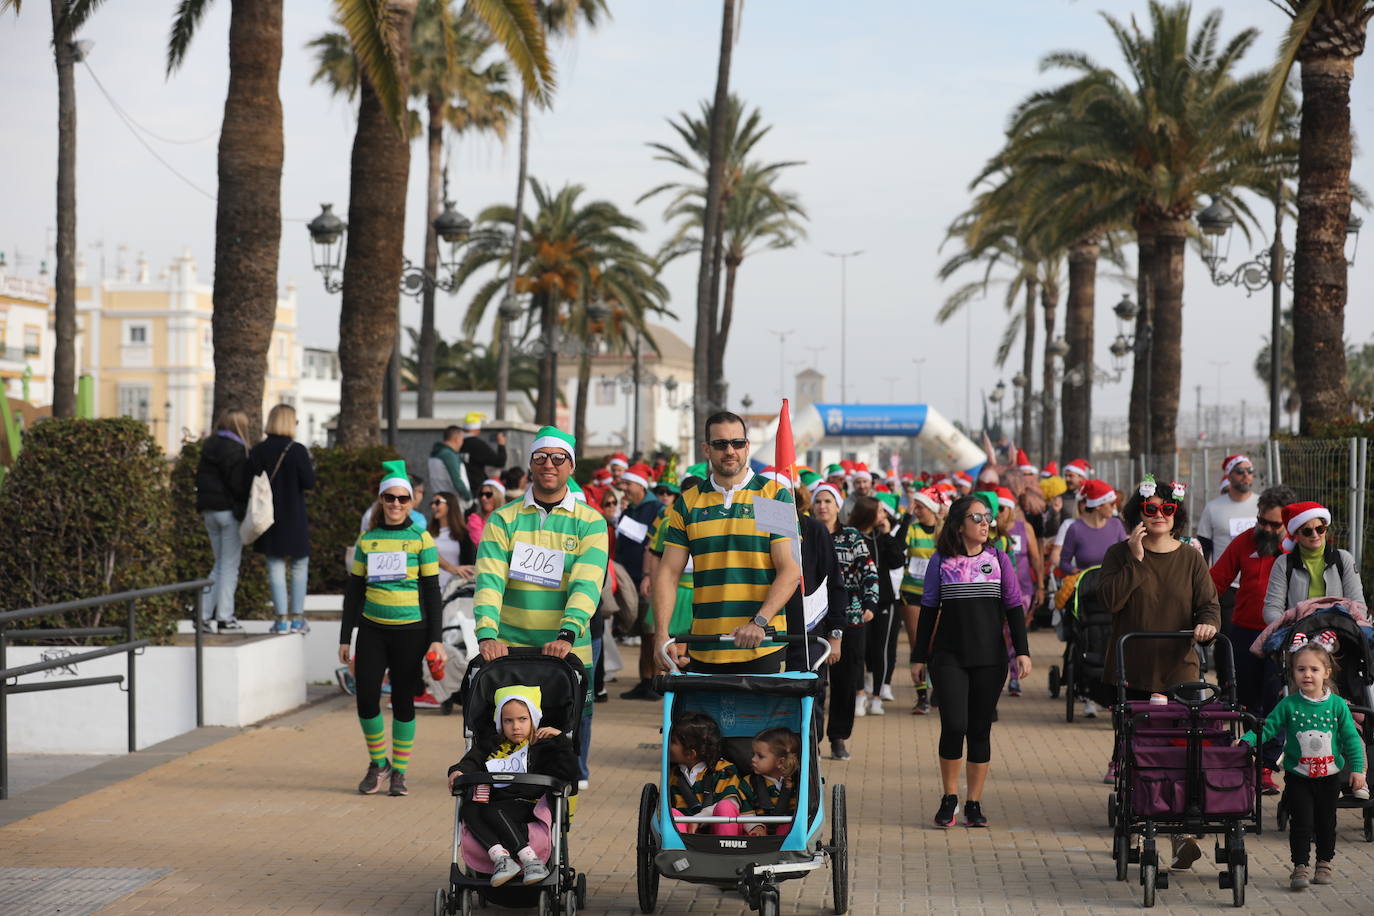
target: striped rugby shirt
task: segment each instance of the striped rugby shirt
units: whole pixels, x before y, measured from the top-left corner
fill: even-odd
[[[691,632],[695,635],[727,634],[751,621],[765,599],[776,575],[770,545],[791,538],[759,530],[754,519],[754,500],[767,497],[792,504],[792,491],[755,473],[748,482],[731,491],[730,504],[726,505],[726,495],[709,480],[683,490],[665,518],[664,546],[688,550],[693,567],[693,620]],[[780,647],[766,646],[744,650],[725,643],[721,649],[692,646],[690,656],[708,664],[729,664],[750,661],[784,651]],[[780,608],[769,624],[780,634],[787,632],[784,608]]]
[[[406,562],[406,573],[404,578],[393,581],[367,583],[361,616],[372,622],[384,625],[414,624],[424,620],[420,604],[419,579],[426,576],[438,577],[440,560],[434,540],[423,526],[413,522],[401,529],[373,528],[362,534],[356,543],[350,571],[352,575],[367,580],[368,554],[404,552]]]
[[[560,504],[547,513],[535,503],[532,486],[523,500],[513,501],[494,511],[488,519],[477,549],[474,607],[477,639],[496,638],[511,646],[540,647],[556,638],[561,628],[576,634],[571,653],[589,667],[593,663],[588,623],[599,604],[608,558],[608,535],[604,516],[568,491]],[[565,552],[562,586],[555,588],[509,578],[511,557],[515,544],[521,542]]]
[[[910,605],[919,605],[924,586],[924,577],[928,559],[935,553],[938,530],[927,533],[918,521],[913,520],[908,527],[906,538],[906,555],[907,563],[899,590],[904,603]]]

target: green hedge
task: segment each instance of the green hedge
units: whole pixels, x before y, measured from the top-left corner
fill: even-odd
[[[196,509],[196,470],[203,450],[204,440],[194,440],[185,443],[171,471],[171,512],[170,525],[175,546],[174,575],[178,582],[208,577],[214,563],[213,553],[202,517]],[[239,576],[235,597],[235,616],[242,619],[269,619],[272,615],[265,559],[249,547],[242,551]]]
[[[313,448],[312,455],[317,477],[316,487],[307,495],[307,510],[310,527],[311,553],[309,580],[309,593],[342,593],[347,579],[345,551],[357,541],[362,514],[374,503],[382,474],[381,463],[401,456],[388,446],[368,446],[359,448]]]
[[[23,447],[0,493],[0,608],[12,610],[167,584],[176,581],[166,462],[143,422],[123,419],[45,419],[26,432]],[[175,631],[177,618],[186,616],[189,599],[174,597],[145,600],[138,607],[139,635],[164,642]],[[70,627],[124,624],[127,608],[106,606],[34,621],[35,626]]]

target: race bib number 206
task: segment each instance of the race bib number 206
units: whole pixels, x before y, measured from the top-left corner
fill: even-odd
[[[545,548],[526,542],[517,542],[513,545],[508,578],[550,588],[561,588],[566,559],[565,551],[553,548]]]

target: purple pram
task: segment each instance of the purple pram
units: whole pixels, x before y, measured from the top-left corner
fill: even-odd
[[[1108,821],[1114,829],[1113,852],[1118,880],[1126,880],[1130,863],[1139,863],[1144,906],[1153,906],[1156,888],[1168,888],[1168,872],[1160,870],[1156,843],[1158,835],[1217,835],[1216,861],[1228,869],[1218,875],[1220,888],[1231,888],[1234,906],[1243,906],[1248,868],[1243,836],[1259,831],[1258,758],[1252,746],[1234,741],[1257,721],[1240,707],[1235,695],[1231,647],[1224,637],[1217,636],[1218,655],[1228,674],[1224,687],[1202,681],[1172,687],[1170,702],[1160,705],[1126,698],[1127,683],[1121,682],[1114,714],[1117,781],[1108,805]],[[1132,639],[1193,639],[1191,631],[1163,633],[1133,633],[1122,637],[1117,646],[1117,670],[1124,673],[1126,646]]]

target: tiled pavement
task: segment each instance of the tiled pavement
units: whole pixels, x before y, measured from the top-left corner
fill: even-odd
[[[7,867],[169,869],[99,912],[104,914],[429,913],[434,889],[444,880],[453,811],[443,787],[443,770],[460,754],[460,718],[425,714],[419,729],[408,798],[361,797],[353,789],[366,764],[353,710],[343,698],[320,705],[314,714],[245,732],[1,829],[0,856]],[[903,671],[888,716],[857,720],[851,761],[824,763],[828,778],[848,784],[855,913],[1095,913],[1138,909],[1138,883],[1114,881],[1101,776],[1110,742],[1109,720],[1062,722],[1062,702],[1048,699],[1044,674],[1058,649],[1051,634],[1033,634],[1036,668],[1024,697],[1002,699],[1000,723],[994,729],[994,767],[984,802],[994,827],[979,831],[928,827],[940,793],[934,765],[938,718],[908,716],[911,694]],[[657,752],[639,745],[657,742],[658,704],[615,700],[597,708],[592,788],[584,794],[572,836],[573,863],[588,874],[590,913],[635,913],[634,828],[639,788],[653,774]],[[1286,890],[1286,840],[1272,828],[1272,804],[1265,835],[1251,839],[1249,909],[1254,912],[1374,914],[1374,844],[1361,843],[1356,816],[1342,813],[1337,866],[1340,883],[1295,894]],[[1197,868],[1159,892],[1159,910],[1171,913],[1215,912],[1231,903],[1211,868]],[[744,913],[746,908],[735,894],[664,880],[659,913]],[[783,886],[784,913],[829,913],[829,875],[822,871]]]

